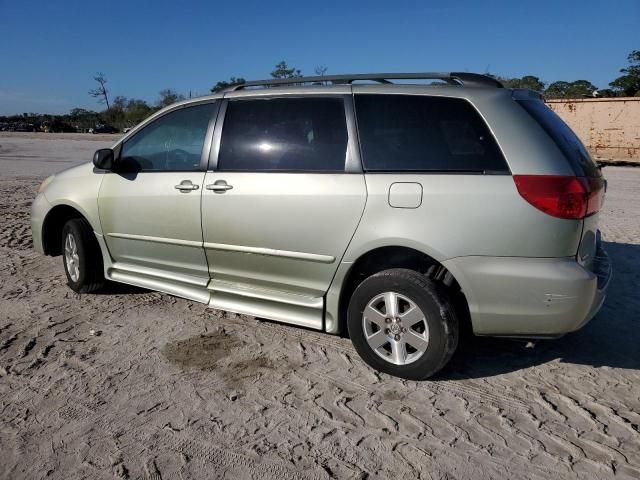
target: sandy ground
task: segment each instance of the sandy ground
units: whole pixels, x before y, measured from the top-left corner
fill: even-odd
[[[361,362],[347,339],[211,310],[201,305],[166,295],[122,286],[95,295],[77,295],[67,288],[60,258],[43,257],[32,251],[28,221],[30,204],[40,180],[52,171],[89,158],[93,149],[113,143],[108,139],[99,141],[0,136],[0,478],[85,478],[420,478],[447,479],[640,478],[640,169],[607,167],[610,188],[601,223],[616,273],[603,311],[584,330],[555,341],[538,342],[533,349],[518,340],[475,339],[461,351],[437,380],[425,382],[404,381],[375,373]]]
[[[95,150],[112,146],[121,136],[120,134],[68,134],[8,132],[0,132],[0,174],[2,178],[33,176],[38,178],[45,177],[79,163],[91,161]]]

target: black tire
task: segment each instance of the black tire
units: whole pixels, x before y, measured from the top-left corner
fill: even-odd
[[[72,290],[78,293],[88,293],[96,291],[103,287],[105,282],[101,250],[90,225],[84,218],[75,218],[66,222],[62,230],[62,257],[68,285]],[[78,263],[78,274],[75,280],[69,270],[66,258],[66,241],[68,235],[72,235],[76,243]]]
[[[395,376],[411,380],[423,380],[432,376],[445,366],[455,351],[458,343],[459,327],[455,308],[445,288],[435,283],[428,278],[412,270],[404,269],[389,269],[370,276],[357,287],[350,300],[347,317],[347,324],[350,337],[356,350],[364,361],[374,369]],[[369,302],[384,292],[394,292],[409,299],[422,310],[428,329],[428,341],[425,352],[413,362],[402,365],[397,365],[381,357],[367,341],[363,323],[363,313]]]

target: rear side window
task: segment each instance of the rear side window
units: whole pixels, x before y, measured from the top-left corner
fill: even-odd
[[[485,123],[470,103],[462,99],[424,96],[359,94],[354,97],[364,166],[366,171],[403,171],[497,173],[509,173],[508,167],[493,137]]]
[[[229,101],[225,116],[218,165],[218,171],[344,171],[345,165],[348,139],[343,98],[278,98]]]
[[[585,147],[577,136],[564,121],[543,102],[539,100],[516,100],[545,131],[552,139],[568,160],[576,176],[597,177],[601,176],[601,172],[593,160]]]
[[[122,171],[134,172],[147,171],[192,171],[199,170],[202,151],[208,125],[212,115],[214,104],[209,103],[179,109],[168,113],[153,121],[129,139],[123,145],[118,167]]]

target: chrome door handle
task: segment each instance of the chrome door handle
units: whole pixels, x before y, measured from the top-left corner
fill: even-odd
[[[218,180],[212,184],[206,185],[205,189],[214,191],[216,193],[223,193],[228,190],[230,190],[234,187],[231,185],[227,184],[225,180]]]
[[[176,184],[174,188],[179,190],[183,193],[186,193],[190,191],[196,190],[200,189],[198,185],[194,184],[189,180],[183,180],[177,186]]]

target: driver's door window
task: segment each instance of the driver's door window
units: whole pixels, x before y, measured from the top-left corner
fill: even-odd
[[[211,118],[214,103],[210,103],[190,107],[183,108],[169,113],[152,122],[146,127],[124,143],[118,165],[120,171],[136,172],[167,171],[199,171],[202,150],[209,122]]]

